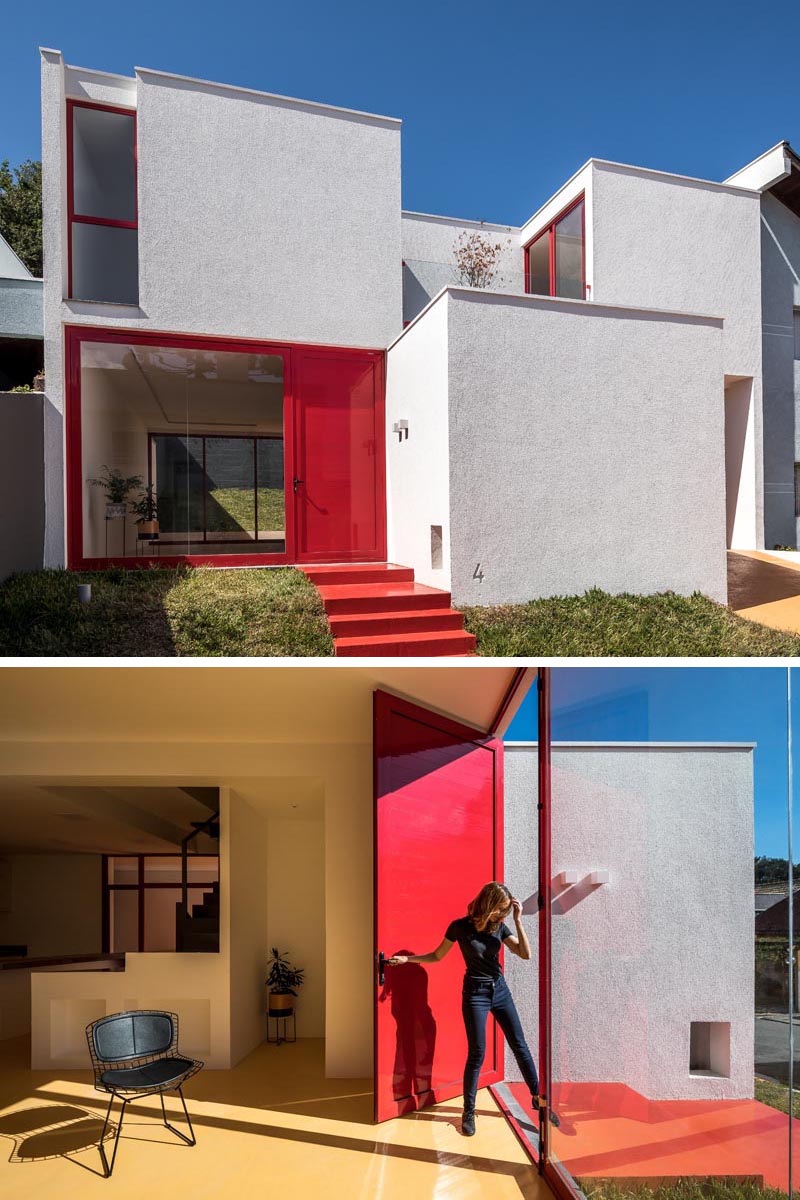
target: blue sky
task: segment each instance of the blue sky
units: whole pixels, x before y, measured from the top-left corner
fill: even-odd
[[[696,667],[616,668],[554,668],[552,690],[553,740],[703,741],[756,743],[754,762],[756,854],[787,857],[787,712],[786,669],[779,667]],[[800,669],[792,669],[794,815],[800,812]],[[507,740],[528,740],[536,737],[536,697],[532,689],[507,733]],[[794,860],[800,860],[800,840],[794,841]],[[795,820],[796,838],[800,839],[800,825]]]
[[[587,157],[596,156],[720,180],[781,139],[800,144],[800,110],[792,52],[800,34],[800,3],[775,0],[767,7],[733,0],[675,0],[663,6],[639,1],[555,4],[516,0],[493,6],[471,0],[407,0],[402,6],[357,0],[231,1],[213,7],[182,0],[140,0],[132,7],[91,0],[4,4],[0,82],[0,157],[15,162],[40,155],[38,44],[61,49],[69,63],[129,74],[140,65],[403,117],[404,207],[411,209],[511,223],[522,223]]]

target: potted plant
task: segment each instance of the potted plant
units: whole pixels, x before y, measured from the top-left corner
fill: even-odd
[[[266,985],[269,990],[268,999],[268,1011],[270,1016],[287,1017],[294,1012],[294,999],[297,995],[297,991],[304,983],[304,969],[292,967],[285,952],[281,953],[277,948],[272,948]]]
[[[157,498],[152,485],[148,484],[140,488],[138,498],[130,503],[130,511],[135,517],[135,523],[138,528],[138,539],[143,540],[153,540],[159,538],[158,507]]]
[[[130,492],[137,488],[142,488],[142,477],[137,475],[126,477],[116,468],[112,469],[104,465],[102,475],[98,478],[87,480],[91,485],[102,488],[106,494],[106,520],[126,517],[127,512],[127,502]]]

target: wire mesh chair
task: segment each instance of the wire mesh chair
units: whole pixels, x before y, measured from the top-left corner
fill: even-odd
[[[188,1145],[194,1146],[196,1141],[182,1089],[184,1083],[204,1066],[203,1062],[180,1055],[178,1044],[178,1014],[153,1010],[135,1010],[99,1018],[86,1027],[86,1033],[94,1074],[95,1089],[112,1094],[98,1146],[107,1179],[112,1173],[126,1106],[133,1098],[156,1094],[160,1095],[163,1120],[166,1127]],[[172,1126],[167,1119],[163,1093],[174,1090],[180,1096],[189,1131],[189,1136]],[[118,1096],[122,1104],[110,1164],[105,1153],[104,1143],[114,1101]]]

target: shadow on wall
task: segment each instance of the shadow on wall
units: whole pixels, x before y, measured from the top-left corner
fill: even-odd
[[[44,494],[44,395],[38,392],[20,393],[0,392],[0,510],[2,514],[2,532],[0,536],[0,581],[15,572],[42,569],[44,558],[45,505]]]

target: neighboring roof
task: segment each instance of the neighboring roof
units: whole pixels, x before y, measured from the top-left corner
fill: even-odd
[[[789,897],[785,896],[765,911],[757,914],[755,921],[755,933],[761,935],[788,935]],[[793,909],[794,927],[800,936],[800,890],[795,890],[794,895],[794,905]]]
[[[759,914],[767,910],[788,896],[788,891],[780,891],[768,892],[756,890],[755,895],[755,913]]]
[[[0,234],[0,278],[11,279],[34,279],[33,275],[19,258],[5,239]]]
[[[737,172],[724,182],[734,185],[752,188],[763,193],[767,191],[783,203],[796,215],[800,216],[800,156],[787,141],[782,141],[774,146]]]

